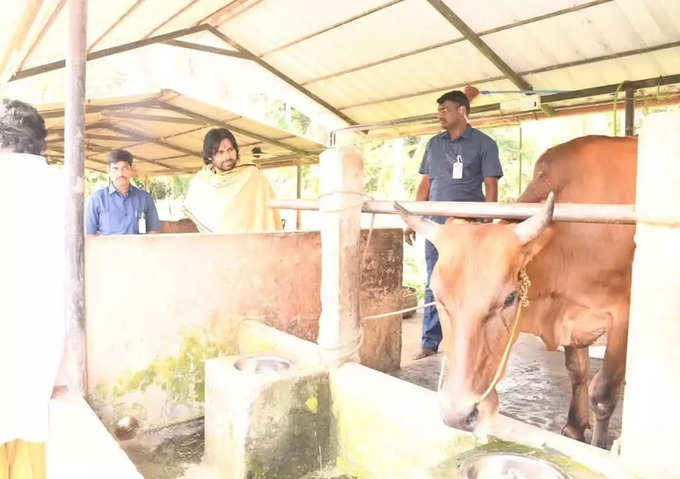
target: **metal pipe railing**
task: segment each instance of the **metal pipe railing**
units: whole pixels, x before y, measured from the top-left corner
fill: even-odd
[[[508,203],[425,201],[399,201],[402,205],[414,214],[433,216],[451,216],[465,218],[485,218],[519,220],[525,219],[537,213],[543,207],[538,203]],[[617,204],[559,203],[554,206],[553,221],[569,222],[624,224],[636,224],[635,205]],[[319,210],[319,200],[296,200],[273,200],[268,203],[270,207],[280,209],[305,210]],[[362,213],[396,214],[391,200],[369,200],[364,202]]]

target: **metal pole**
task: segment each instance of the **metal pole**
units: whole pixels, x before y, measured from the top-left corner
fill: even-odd
[[[625,136],[632,136],[634,133],[634,117],[635,103],[634,98],[635,90],[632,88],[627,88],[625,91]]]
[[[302,182],[301,180],[302,174],[301,170],[302,166],[298,164],[296,167],[296,198],[301,199],[302,186]],[[296,230],[301,230],[301,211],[297,209],[296,214]]]
[[[522,154],[523,140],[522,127],[520,123],[519,128],[519,167],[518,194],[518,199],[522,192]]]
[[[65,149],[64,169],[66,178],[65,193],[65,256],[66,260],[65,281],[65,315],[67,334],[66,345],[68,361],[69,385],[72,391],[85,395],[87,384],[85,334],[84,261],[84,200],[83,191],[85,120],[85,81],[87,6],[87,0],[69,0],[68,5],[67,51],[66,60]]]
[[[542,205],[535,203],[498,203],[476,202],[452,202],[402,201],[402,205],[414,214],[423,215],[468,218],[496,218],[516,220],[526,219],[540,211]],[[596,223],[635,224],[636,217],[633,205],[615,204],[598,204],[560,203],[555,205],[553,221]],[[319,210],[319,204],[318,200],[275,200],[268,203],[270,207],[282,209],[311,210]],[[364,201],[362,213],[394,214],[393,201],[387,200]],[[669,218],[668,222],[675,221]]]

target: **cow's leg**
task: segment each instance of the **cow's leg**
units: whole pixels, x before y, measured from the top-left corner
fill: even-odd
[[[589,363],[588,348],[564,347],[565,360],[565,364],[568,370],[572,386],[572,396],[567,423],[561,431],[563,435],[581,441],[585,441],[584,431],[589,425],[588,390]]]
[[[606,351],[602,367],[591,382],[589,394],[590,406],[594,413],[596,419],[591,444],[602,448],[606,446],[609,421],[616,406],[620,389],[625,373],[625,368],[628,326],[626,317],[625,323],[612,321],[613,325],[608,334]]]

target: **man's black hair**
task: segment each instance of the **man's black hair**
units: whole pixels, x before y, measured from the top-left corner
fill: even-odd
[[[203,160],[206,165],[211,164],[212,158],[218,150],[221,142],[225,139],[229,139],[236,153],[236,159],[239,160],[239,150],[238,145],[234,136],[230,131],[224,128],[215,128],[217,129],[212,129],[204,136],[203,153]]]
[[[44,119],[33,106],[18,100],[14,100],[5,98],[0,102],[0,146],[11,150],[16,153],[27,153],[36,155],[40,155],[46,148],[46,143],[45,139],[47,135]]]
[[[446,101],[450,101],[458,104],[466,108],[466,112],[469,116],[470,109],[470,105],[469,100],[463,92],[458,90],[454,90],[446,93],[441,96],[437,99],[437,103],[441,104]]]
[[[129,151],[121,149],[114,149],[109,153],[108,158],[108,164],[112,165],[121,161],[124,161],[128,163],[128,165],[132,166],[133,158],[132,154]]]

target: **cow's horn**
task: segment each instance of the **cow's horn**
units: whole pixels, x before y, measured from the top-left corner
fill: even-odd
[[[541,211],[518,224],[514,230],[522,245],[526,244],[534,239],[552,222],[552,218],[554,206],[554,196],[553,192],[550,192]]]
[[[434,244],[438,232],[442,225],[439,224],[431,220],[412,213],[405,208],[399,203],[395,201],[394,204],[394,209],[408,226]]]

